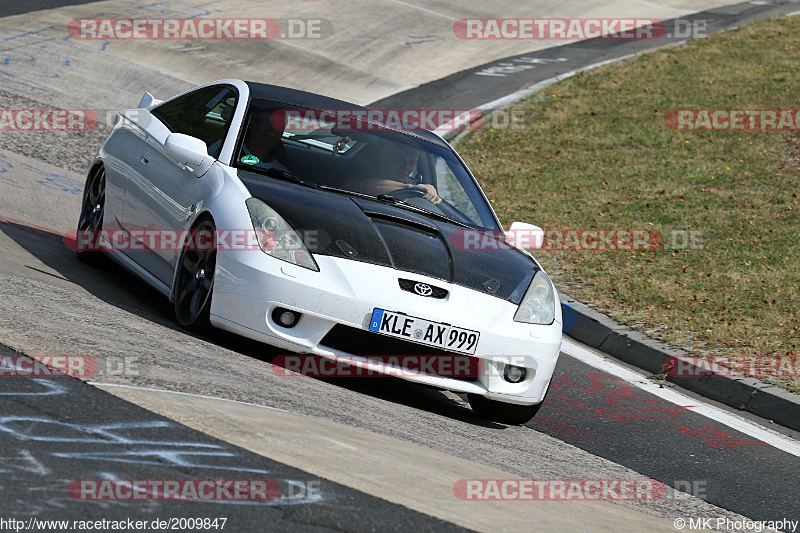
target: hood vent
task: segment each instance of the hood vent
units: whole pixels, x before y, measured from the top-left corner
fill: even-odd
[[[411,219],[403,216],[386,213],[382,213],[365,210],[365,214],[374,222],[384,222],[408,227],[432,236],[438,236],[440,232],[437,227],[424,223],[420,221]]]

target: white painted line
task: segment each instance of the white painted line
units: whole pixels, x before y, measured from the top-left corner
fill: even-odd
[[[100,387],[110,387],[134,389],[144,391],[165,393],[189,396],[199,398],[223,401],[237,404],[257,407],[265,409],[289,413],[291,412],[282,409],[246,402],[239,401],[216,397],[168,390],[141,387],[126,385],[106,383],[96,382],[86,382],[90,385]]]
[[[671,403],[681,406],[691,405],[691,411],[695,412],[795,456],[800,457],[800,443],[790,438],[756,424],[744,418],[704,403],[700,400],[685,395],[673,389],[664,388],[641,375],[621,365],[611,361],[564,337],[561,351],[589,365],[614,375],[643,390]]]
[[[800,11],[796,11],[786,14],[786,16],[795,16],[800,15]]]
[[[493,110],[508,106],[548,86],[563,80],[574,76],[580,73],[640,55],[640,52],[619,57],[589,65],[585,67],[565,73],[555,77],[545,80],[506,96],[484,104],[476,108],[480,111]]]

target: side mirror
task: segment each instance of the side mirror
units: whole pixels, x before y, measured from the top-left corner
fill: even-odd
[[[192,167],[194,174],[198,177],[202,177],[209,169],[216,160],[207,153],[208,148],[205,142],[201,140],[191,136],[179,133],[171,133],[167,137],[164,143],[164,148],[167,154],[174,159],[185,166]]]
[[[544,236],[544,231],[539,227],[535,225],[522,222],[513,222],[505,235],[505,241],[509,244],[519,249],[528,250],[538,250],[543,246]]]
[[[164,145],[167,154],[182,164],[195,167],[201,166],[205,158],[210,157],[207,153],[207,147],[204,141],[181,133],[170,133],[166,139]]]

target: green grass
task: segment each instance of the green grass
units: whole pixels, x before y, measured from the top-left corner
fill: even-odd
[[[800,105],[800,15],[759,23],[676,47],[666,48],[569,78],[511,108],[524,116],[521,129],[479,129],[460,143],[459,149],[482,184],[505,226],[518,219],[547,228],[605,229],[628,228],[661,231],[666,245],[656,251],[540,251],[535,254],[561,290],[626,324],[695,354],[768,355],[797,355],[800,326],[800,132],[740,131],[676,131],[665,126],[664,114],[676,109],[798,109]],[[674,230],[701,231],[706,245],[703,249],[671,249],[670,234]],[[791,390],[800,391],[800,378],[777,380]]]

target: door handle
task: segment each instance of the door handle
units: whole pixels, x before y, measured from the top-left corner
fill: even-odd
[[[147,153],[146,153],[142,156],[141,160],[141,164],[143,165],[147,165],[152,157],[151,154]]]

